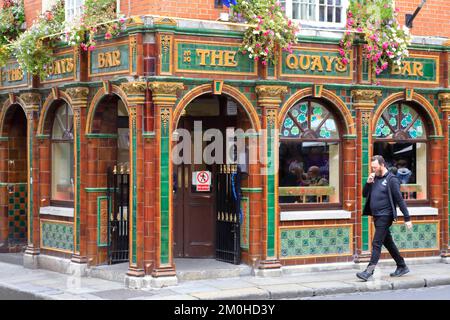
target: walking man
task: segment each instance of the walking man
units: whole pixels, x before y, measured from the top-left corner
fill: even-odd
[[[389,229],[393,222],[397,220],[397,204],[403,214],[405,223],[408,229],[412,229],[412,225],[407,207],[400,191],[400,181],[393,174],[388,171],[384,158],[379,155],[374,155],[371,160],[371,164],[372,172],[369,176],[363,190],[363,196],[367,199],[363,211],[363,215],[372,215],[375,227],[375,232],[372,243],[372,248],[371,259],[368,266],[365,271],[357,273],[356,276],[366,282],[373,274],[381,254],[382,244],[386,247],[390,254],[397,264],[397,269],[389,275],[392,277],[398,277],[410,272],[404,260],[394,242]]]

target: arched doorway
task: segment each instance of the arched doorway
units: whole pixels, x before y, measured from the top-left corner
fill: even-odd
[[[1,197],[1,208],[3,219],[0,243],[2,243],[3,251],[15,252],[19,252],[24,250],[27,243],[27,121],[25,113],[22,107],[18,104],[11,104],[5,111],[1,135],[2,139],[0,142],[2,145],[1,151],[2,161],[0,182],[6,186],[6,195]]]
[[[252,123],[249,116],[243,106],[231,96],[225,95],[214,95],[209,92],[198,96],[188,103],[181,113],[179,117],[175,119],[177,127],[176,133],[178,137],[174,145],[172,156],[173,160],[173,210],[174,214],[173,231],[173,252],[175,258],[214,258],[238,264],[240,256],[239,227],[235,230],[227,229],[226,223],[235,223],[234,228],[240,224],[242,216],[240,212],[240,193],[239,188],[249,185],[248,151],[244,147],[249,145],[244,131],[252,128]],[[225,249],[234,239],[234,251]],[[237,165],[227,165],[233,162]]]
[[[98,161],[91,169],[91,173],[97,177],[97,187],[106,189],[106,195],[96,196],[89,200],[94,202],[97,209],[87,214],[97,217],[97,210],[108,214],[101,215],[97,229],[92,226],[89,230],[93,230],[101,234],[95,246],[91,246],[88,253],[89,256],[94,256],[97,262],[112,264],[129,262],[129,224],[128,220],[129,196],[130,153],[129,136],[129,120],[127,107],[119,96],[115,94],[109,94],[103,96],[94,107],[92,118],[88,119],[90,125],[88,134],[91,138],[89,147],[90,153],[95,155]],[[106,231],[100,227],[106,223]],[[95,253],[91,248],[96,248]]]

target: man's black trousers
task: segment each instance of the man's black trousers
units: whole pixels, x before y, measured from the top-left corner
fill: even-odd
[[[371,259],[369,265],[377,265],[381,254],[382,245],[384,245],[389,252],[392,257],[395,261],[398,267],[405,267],[406,265],[404,260],[401,256],[399,251],[394,242],[389,228],[393,222],[393,216],[375,216],[373,217],[375,228],[375,232],[372,243],[372,250]]]

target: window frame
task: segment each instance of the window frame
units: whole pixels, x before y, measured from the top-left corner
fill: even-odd
[[[343,207],[344,179],[343,170],[344,166],[343,155],[343,137],[342,133],[344,128],[342,122],[341,117],[334,111],[334,107],[324,100],[312,97],[307,97],[296,102],[286,113],[280,126],[281,128],[290,110],[301,103],[308,102],[309,111],[312,103],[317,103],[327,110],[333,117],[337,128],[339,139],[330,139],[322,138],[314,139],[308,138],[282,137],[280,131],[278,154],[279,157],[279,149],[282,142],[296,141],[299,142],[324,142],[326,143],[337,142],[339,147],[339,183],[338,181],[339,189],[338,202],[330,203],[280,203],[278,194],[278,203],[281,211],[310,211],[311,209],[318,210],[341,210]]]
[[[286,16],[296,22],[298,22],[302,25],[305,25],[318,28],[320,27],[335,28],[341,29],[345,28],[347,18],[346,14],[349,4],[349,0],[342,0],[341,22],[335,22],[319,21],[319,9],[320,5],[319,0],[315,0],[315,8],[316,6],[315,15],[315,20],[311,20],[295,19],[292,18],[293,14],[293,0],[285,0],[285,10]],[[337,7],[334,4],[333,7]],[[325,6],[328,7],[328,5]],[[298,0],[301,1],[303,0]],[[334,19],[335,21],[335,16]]]
[[[57,200],[53,199],[53,172],[54,168],[53,157],[53,144],[58,143],[69,143],[71,148],[74,148],[74,136],[71,140],[65,139],[55,139],[53,136],[54,123],[56,119],[56,115],[60,108],[66,108],[66,112],[72,108],[68,104],[65,100],[64,102],[56,107],[53,116],[52,124],[50,134],[50,180],[50,206],[63,207],[74,208],[74,200]],[[71,160],[72,166],[75,166],[74,161],[75,153]],[[71,132],[73,136],[74,123],[72,120],[72,125]],[[66,125],[68,120],[68,115],[66,118]],[[75,184],[75,175],[73,178]]]
[[[430,144],[429,135],[430,129],[428,124],[427,124],[425,115],[421,112],[419,107],[414,104],[404,100],[400,100],[393,103],[388,106],[384,109],[380,115],[376,120],[375,127],[381,117],[386,123],[386,121],[383,117],[384,112],[392,105],[397,105],[400,109],[401,105],[405,105],[412,109],[417,113],[418,117],[422,121],[426,136],[426,138],[414,139],[415,138],[406,139],[386,138],[379,138],[373,135],[372,142],[372,154],[374,151],[375,143],[379,142],[396,143],[409,143],[413,144],[420,143],[424,143],[426,146],[426,158],[425,163],[428,165],[431,158]],[[426,199],[405,199],[407,206],[431,206],[430,191],[430,179],[427,178],[426,185]],[[410,124],[413,125],[417,118]]]

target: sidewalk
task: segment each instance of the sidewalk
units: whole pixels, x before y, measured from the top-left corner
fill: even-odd
[[[438,263],[415,265],[410,265],[410,273],[400,278],[392,278],[388,275],[396,268],[392,266],[381,266],[376,270],[373,281],[362,282],[355,277],[356,270],[343,270],[285,274],[279,277],[265,277],[245,276],[230,278],[184,281],[175,286],[158,289],[147,289],[137,290],[127,289],[124,284],[116,282],[94,278],[85,277],[81,278],[40,269],[36,270],[26,269],[19,265],[0,262],[0,299],[47,299],[62,300],[66,299],[83,300],[89,299],[151,300],[234,299],[287,299],[363,291],[373,291],[428,287],[443,285],[450,285],[450,264]]]

